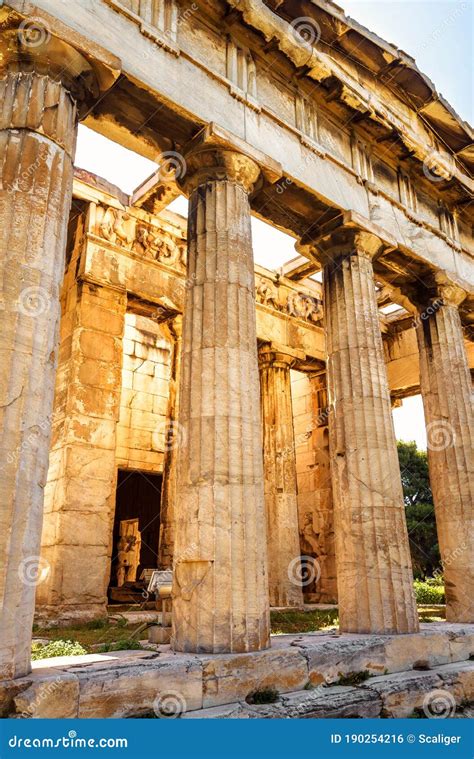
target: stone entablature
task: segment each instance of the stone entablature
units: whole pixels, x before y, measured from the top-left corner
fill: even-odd
[[[326,91],[330,80],[356,79],[354,73],[342,72],[341,65],[326,53],[311,51],[292,37],[287,23],[263,6],[250,2],[239,5],[247,22],[256,30],[245,37],[255,59],[258,100],[262,112],[253,115],[250,107],[245,124],[245,140],[257,148],[274,151],[273,158],[280,162],[285,179],[286,202],[290,205],[296,200],[291,188],[317,195],[332,210],[351,207],[386,230],[386,236],[408,256],[414,253],[429,267],[444,266],[455,276],[469,282],[473,265],[469,249],[470,225],[464,210],[457,213],[457,223],[447,224],[443,221],[447,208],[453,209],[464,196],[459,184],[447,180],[456,174],[440,165],[427,171],[433,182],[426,179],[417,159],[437,162],[437,149],[433,135],[404,103],[384,85],[368,79],[363,86],[358,83],[353,92],[347,83],[331,92]],[[123,69],[140,83],[142,97],[154,99],[159,92],[160,100],[175,104],[183,132],[192,135],[199,124],[213,120],[219,102],[219,116],[227,129],[239,133],[247,105],[234,99],[223,105],[230,88],[226,66],[228,42],[216,33],[222,19],[206,17],[197,3],[192,6],[180,4],[178,38],[181,53],[178,57],[168,55],[165,49],[142,37],[138,42],[142,59],[148,64],[152,55],[157,65],[143,67],[137,60],[137,39],[130,25],[130,35],[124,33],[124,19],[104,3],[97,6],[93,16],[86,8],[77,8],[71,16],[68,8],[61,8],[64,19],[73,26],[84,28],[94,37],[98,26],[108,27],[110,35],[121,32]],[[296,126],[296,98],[308,93],[304,78],[295,86],[285,70],[280,49],[296,66],[311,62],[309,76],[319,77],[326,98],[317,98],[318,132],[316,153],[300,141],[301,131]],[[157,126],[154,147],[152,130],[146,132],[146,143],[137,136],[131,137],[132,124],[124,124],[110,99],[107,108],[96,120],[96,128],[106,132],[118,129],[121,137],[149,156],[155,157],[172,138],[165,125]],[[354,131],[366,137],[371,146],[369,178],[363,176],[359,160],[352,149],[354,137],[339,126],[350,105],[362,120]],[[268,34],[271,28],[275,33],[275,65],[263,67],[261,34]],[[224,21],[234,38],[245,36],[238,11]],[[400,173],[409,178],[417,197],[417,212],[406,194],[406,182],[399,182]],[[174,86],[185,76],[193,76],[193,87],[181,88]],[[277,209],[268,207],[271,220],[281,224]],[[395,129],[397,142],[387,152],[384,140],[394,138]],[[302,233],[297,224],[287,218],[295,233]],[[404,153],[394,146],[405,140]],[[206,91],[206,99],[195,97],[200,91]],[[42,0],[41,5],[49,8],[52,0]],[[113,112],[116,125],[109,122]],[[341,193],[337,188],[343,186],[348,190]],[[370,182],[370,170],[375,178]]]

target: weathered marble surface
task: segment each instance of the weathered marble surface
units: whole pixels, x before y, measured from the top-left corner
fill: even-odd
[[[317,247],[325,262],[324,276],[328,363],[329,431],[333,492],[340,629],[345,632],[398,633],[415,632],[419,627],[412,584],[413,580],[401,480],[379,322],[372,259],[381,248],[381,241],[374,235],[344,227],[320,240]]]
[[[290,371],[295,359],[292,355],[274,349],[270,346],[264,346],[259,350],[264,476],[265,504],[267,524],[268,569],[270,606],[277,607],[303,606],[303,601],[298,522],[296,467]]]
[[[128,717],[160,713],[160,708],[167,704],[187,718],[211,718],[224,717],[267,718],[408,716],[440,689],[453,696],[455,706],[474,699],[474,663],[468,660],[474,645],[474,626],[444,623],[423,625],[421,633],[402,636],[341,635],[325,633],[273,636],[270,650],[241,654],[202,655],[174,653],[168,645],[159,646],[157,651],[127,651],[43,660],[34,663],[33,672],[25,677],[0,683],[0,716],[51,717]],[[257,706],[245,702],[250,693],[265,688],[275,688],[279,694],[277,703]],[[364,673],[370,676],[355,685],[338,685],[341,677]],[[413,671],[423,665],[423,671]]]
[[[474,425],[472,383],[464,344],[462,327],[458,308],[465,298],[466,292],[448,282],[443,283],[442,274],[435,298],[426,304],[417,321],[417,334],[420,358],[420,383],[427,429],[428,457],[430,480],[435,508],[437,531],[445,584],[447,621],[455,622],[474,622],[474,571],[472,558],[474,554]]]
[[[204,146],[188,155],[185,188],[189,194],[187,291],[183,323],[183,344],[178,421],[184,433],[178,454],[176,497],[176,525],[173,588],[173,647],[179,651],[210,652],[239,652],[263,649],[269,646],[269,615],[265,520],[254,292],[254,274],[248,194],[260,174],[259,166],[246,156],[226,150],[217,150]]]

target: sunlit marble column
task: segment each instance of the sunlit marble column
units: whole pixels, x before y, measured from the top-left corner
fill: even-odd
[[[269,646],[269,616],[265,518],[254,290],[254,270],[248,195],[259,175],[259,167],[248,157],[230,150],[205,145],[186,155],[186,173],[182,181],[189,197],[187,288],[184,312],[179,414],[183,443],[178,452],[173,599],[173,644],[174,650],[196,652],[242,652],[263,649]]]
[[[313,411],[313,427],[311,439],[315,455],[315,465],[313,473],[314,497],[315,502],[314,519],[317,526],[317,531],[307,531],[314,541],[315,556],[318,562],[315,568],[315,580],[313,602],[320,603],[337,603],[337,580],[335,550],[334,521],[334,509],[332,492],[330,450],[329,450],[327,376],[325,371],[310,375],[309,379],[311,387]]]
[[[181,439],[177,418],[179,405],[179,385],[182,344],[182,315],[177,315],[168,324],[170,336],[173,340],[173,353],[171,374],[169,390],[168,413],[168,426],[166,436],[166,444],[163,468],[163,480],[160,511],[160,528],[158,558],[158,565],[160,569],[171,569],[173,562],[174,542],[175,526],[174,528],[176,488],[176,471],[178,447]]]
[[[264,468],[265,498],[267,525],[268,567],[270,606],[286,607],[303,605],[298,519],[295,446],[293,423],[290,370],[295,358],[266,345],[259,349]]]
[[[2,325],[0,331],[0,581],[0,679],[22,676],[30,670],[30,645],[36,583],[48,569],[39,557],[43,506],[43,491],[47,472],[57,351],[59,315],[59,288],[63,277],[67,228],[72,189],[74,152],[79,103],[100,94],[101,86],[115,78],[105,66],[101,85],[93,64],[72,46],[57,38],[37,21],[32,27],[19,25],[21,18],[7,7],[3,16],[0,55],[0,265]]]
[[[359,633],[407,633],[419,629],[412,584],[412,572],[401,482],[374,282],[372,259],[382,247],[379,239],[374,235],[351,228],[342,228],[319,242],[318,247],[324,259],[324,290],[328,361],[329,429],[333,489],[340,627],[341,631]]]
[[[416,321],[416,328],[420,358],[420,383],[426,422],[429,472],[435,510],[438,538],[444,575],[446,598],[446,619],[451,622],[474,622],[474,571],[472,562],[474,550],[474,436],[472,386],[458,307],[467,295],[462,289],[441,279],[433,298],[424,305]]]

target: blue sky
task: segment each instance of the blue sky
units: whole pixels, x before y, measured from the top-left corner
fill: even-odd
[[[342,0],[338,1],[348,15],[369,29],[415,58],[417,65],[434,83],[438,92],[446,98],[463,119],[473,122],[473,33],[474,3],[470,0]]]
[[[473,123],[473,24],[474,6],[472,0],[372,0],[339,0],[339,3],[352,18],[415,58],[418,66],[435,84],[438,91],[447,99],[462,118]],[[111,181],[129,193],[156,169],[155,164],[122,148],[81,126],[79,132],[75,165],[89,170]],[[266,251],[272,250],[272,264],[275,268],[294,256],[294,240],[253,218],[253,236],[256,261],[270,267]],[[421,397],[417,396],[405,400],[402,407],[394,410],[393,415],[397,438],[405,440],[416,440],[419,448],[427,448]],[[172,206],[175,211],[187,215],[187,201],[181,197]]]

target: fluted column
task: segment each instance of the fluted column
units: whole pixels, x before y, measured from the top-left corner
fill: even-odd
[[[426,421],[429,473],[434,502],[437,530],[445,583],[446,601],[446,619],[451,622],[474,622],[474,572],[472,560],[474,549],[474,433],[471,379],[465,349],[458,307],[465,297],[464,291],[452,284],[440,283],[432,300],[421,309],[416,328],[420,357],[420,383]]]
[[[381,249],[380,241],[374,235],[343,228],[321,242],[318,247],[325,257],[324,288],[328,362],[329,427],[334,506],[340,629],[346,632],[369,633],[407,633],[419,629],[412,585],[412,572],[401,482],[373,275],[372,257]]]
[[[163,480],[160,513],[160,529],[158,555],[158,565],[160,569],[171,569],[173,562],[175,527],[174,523],[175,517],[176,477],[178,447],[181,439],[177,422],[179,403],[179,386],[182,345],[182,315],[177,315],[168,325],[171,336],[174,340],[172,366],[169,390],[168,413],[168,425],[163,470]]]
[[[39,558],[43,505],[43,492],[47,471],[56,362],[59,315],[59,289],[63,274],[67,228],[72,189],[74,152],[79,101],[100,90],[92,65],[75,49],[38,24],[21,26],[18,15],[6,7],[2,22],[0,54],[0,265],[2,325],[0,331],[0,449],[1,458],[0,489],[0,679],[22,676],[30,670],[30,652],[35,586],[48,569]]]
[[[264,469],[265,502],[267,526],[268,566],[270,606],[286,607],[304,605],[301,582],[300,547],[298,521],[295,445],[293,423],[290,370],[294,362],[294,357],[279,351],[272,350],[272,346],[263,346],[259,352]]]
[[[263,649],[269,645],[269,621],[264,499],[254,289],[254,272],[248,194],[260,171],[252,160],[238,153],[205,145],[186,155],[185,191],[189,194],[187,291],[185,300],[179,414],[183,444],[178,453],[173,600],[173,646],[176,650],[198,652],[241,652]]]
[[[313,602],[320,603],[337,603],[337,584],[334,525],[334,510],[331,477],[331,458],[329,449],[327,376],[325,371],[312,374],[309,378],[312,395],[313,417],[312,443],[315,454],[315,464],[313,474],[314,497],[315,505],[313,518],[315,523],[312,531],[308,529],[308,536],[313,545],[314,554],[317,561],[314,590]],[[307,590],[311,591],[311,585]]]

